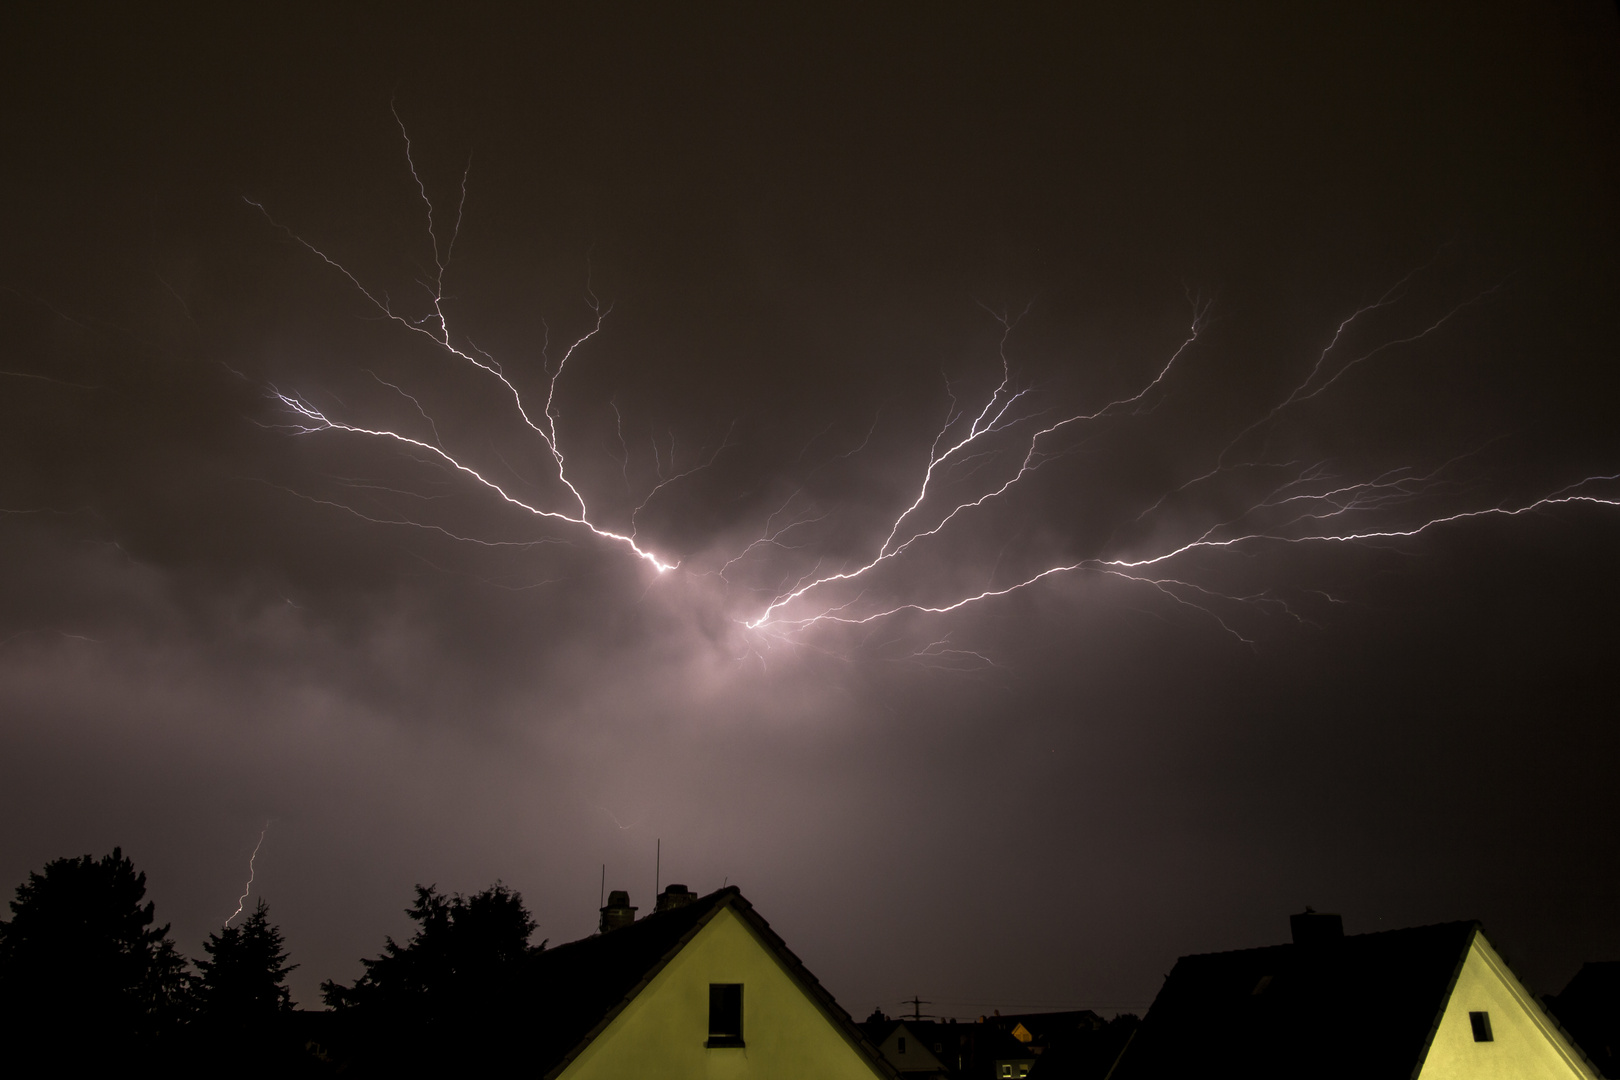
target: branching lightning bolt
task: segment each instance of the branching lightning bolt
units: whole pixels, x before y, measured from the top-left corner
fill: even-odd
[[[1005,345],[1016,321],[1003,315],[998,317],[1003,327],[1000,354],[1002,378],[968,426],[966,433],[950,442],[952,429],[958,426],[963,414],[953,409],[935,438],[914,499],[900,512],[872,560],[853,570],[813,578],[776,597],[747,627],[756,630],[778,621],[803,626],[810,620],[776,620],[776,613],[817,588],[834,583],[859,579],[883,563],[901,555],[916,542],[939,534],[960,514],[975,509],[1007,493],[1019,481],[1045,463],[1040,451],[1042,441],[1073,424],[1099,420],[1127,408],[1139,406],[1152,390],[1160,386],[1189,347],[1198,339],[1208,307],[1194,300],[1194,317],[1187,337],[1155,375],[1134,394],[1113,400],[1093,411],[1075,414],[1029,433],[1024,457],[1013,476],[975,499],[958,503],[943,514],[933,527],[914,531],[903,541],[897,539],[905,522],[926,502],[936,471],[959,453],[982,442],[991,435],[1031,420],[1010,411],[1028,391],[1010,392],[1011,373]]]
[[[803,609],[819,590],[865,579],[883,563],[900,556],[917,543],[939,535],[959,517],[1005,495],[1052,457],[1041,442],[1073,425],[1136,413],[1149,393],[1164,384],[1185,352],[1197,342],[1208,310],[1195,302],[1191,331],[1165,364],[1135,393],[1042,426],[1031,425],[1021,462],[1006,480],[937,510],[931,527],[903,528],[924,506],[939,468],[989,435],[1019,425],[1025,418],[1009,413],[1018,395],[1009,394],[1004,351],[1003,377],[960,438],[946,438],[961,417],[954,411],[939,433],[912,500],[899,512],[873,557],[853,570],[807,575],[776,595],[746,626],[751,631],[790,636],[822,624],[864,626],[900,614],[944,615],[1016,593],[1058,576],[1090,572],[1149,587],[1176,603],[1202,612],[1237,640],[1254,644],[1216,610],[1229,603],[1271,607],[1297,621],[1306,621],[1282,599],[1267,594],[1232,596],[1162,571],[1192,553],[1280,545],[1370,544],[1411,539],[1441,527],[1475,519],[1519,516],[1574,503],[1620,509],[1620,498],[1593,489],[1616,478],[1595,475],[1519,505],[1482,507],[1425,518],[1403,528],[1330,528],[1341,519],[1392,509],[1435,491],[1441,475],[1457,458],[1423,474],[1406,467],[1365,479],[1344,481],[1322,463],[1305,466],[1237,516],[1167,549],[1130,558],[1098,554],[1044,567],[1010,584],[969,592],[933,603],[910,600],[864,608],[857,598]],[[1408,274],[1374,301],[1354,311],[1340,323],[1303,378],[1271,408],[1232,437],[1209,470],[1161,497],[1135,518],[1139,523],[1161,509],[1169,497],[1236,468],[1227,459],[1240,443],[1291,406],[1319,397],[1352,369],[1391,349],[1424,340],[1495,290],[1489,290],[1453,306],[1415,332],[1390,338],[1335,365],[1329,360],[1356,322],[1399,301],[1412,276]],[[1283,508],[1293,515],[1264,528],[1243,528],[1245,520]]]
[[[1190,295],[1191,320],[1168,355],[1100,404],[1066,411],[1038,405],[1035,388],[1018,384],[1008,346],[1022,315],[991,312],[1001,329],[995,386],[964,404],[947,383],[944,413],[905,490],[856,556],[840,558],[818,546],[818,526],[836,515],[807,494],[809,474],[867,450],[878,420],[859,445],[816,467],[724,556],[695,557],[687,573],[719,581],[743,640],[740,657],[760,660],[780,641],[817,649],[807,638],[816,627],[869,626],[904,613],[939,617],[1012,595],[1065,575],[1089,574],[1148,590],[1160,602],[1195,611],[1241,643],[1253,644],[1232,614],[1243,607],[1308,624],[1305,614],[1270,589],[1224,591],[1207,583],[1192,556],[1298,545],[1391,545],[1469,521],[1521,516],[1575,504],[1620,509],[1615,476],[1587,476],[1543,496],[1436,512],[1436,500],[1462,498],[1451,472],[1466,454],[1433,466],[1416,464],[1359,476],[1336,461],[1244,461],[1239,452],[1286,414],[1307,407],[1395,350],[1433,338],[1494,292],[1493,288],[1414,320],[1404,314],[1419,267],[1345,315],[1300,366],[1303,372],[1241,422],[1200,473],[1164,489],[1142,509],[1126,508],[1108,539],[1049,563],[1001,573],[1007,545],[972,588],[942,577],[938,593],[920,596],[916,585],[897,587],[886,580],[891,568],[913,562],[1028,486],[1033,475],[1159,408],[1197,355],[1209,323],[1210,303]],[[441,356],[496,383],[527,438],[537,439],[557,498],[521,497],[447,444],[421,396],[372,372],[372,378],[411,404],[431,435],[336,413],[303,393],[268,388],[285,421],[271,425],[298,436],[328,434],[391,444],[526,515],[626,551],[663,574],[683,566],[642,543],[639,518],[654,499],[669,499],[676,483],[710,467],[733,445],[736,424],[688,469],[677,468],[673,432],[665,448],[652,436],[654,480],[639,502],[610,527],[571,473],[560,430],[562,376],[580,351],[602,331],[611,310],[586,283],[589,326],[552,360],[543,348],[543,387],[534,404],[498,361],[455,327],[446,306],[446,277],[465,214],[470,167],[462,171],[454,224],[441,243],[432,197],[417,168],[409,132],[395,111],[407,166],[425,214],[434,267],[424,277],[425,307],[411,315],[322,249],[276,221],[261,203],[246,199],[275,227],[332,270],[388,321],[431,342]],[[1237,471],[1272,478],[1268,489],[1209,523],[1185,526],[1167,508]],[[907,661],[948,668],[993,666],[991,658],[943,634],[914,649]],[[340,503],[303,496],[384,525],[413,525],[476,544],[520,546],[558,541],[485,541],[442,526],[363,513]],[[613,399],[617,471],[631,488],[630,450],[618,401]],[[1407,326],[1366,344],[1367,324],[1399,316]],[[813,435],[791,464],[799,465],[834,424]],[[1158,539],[1134,542],[1117,538],[1148,527]],[[1317,590],[1329,605],[1344,602]]]
[[[427,230],[434,256],[434,279],[428,287],[430,314],[414,319],[398,312],[388,298],[365,286],[355,274],[314,244],[277,221],[261,203],[245,198],[268,222],[340,274],[368,302],[392,322],[433,342],[446,356],[482,371],[504,386],[522,423],[539,439],[555,466],[556,478],[572,497],[570,508],[546,508],[524,502],[438,444],[437,428],[415,397],[394,384],[384,383],[414,402],[435,433],[435,444],[390,429],[369,427],[332,418],[301,395],[271,388],[272,395],[296,418],[290,429],[296,433],[339,432],[376,439],[391,440],[424,451],[497,494],[505,502],[541,518],[580,527],[601,539],[625,548],[663,573],[676,568],[678,562],[667,561],[636,543],[633,530],[622,532],[593,523],[585,497],[569,476],[557,429],[557,387],[567,364],[577,351],[602,329],[608,310],[591,293],[589,301],[596,319],[590,329],[571,343],[548,374],[544,404],[537,423],[522,393],[496,362],[469,340],[464,347],[456,344],[445,308],[445,274],[460,230],[467,189],[467,171],[463,175],[455,227],[442,253],[434,224],[434,205],[415,165],[408,133],[396,110],[408,167],[427,214]]]

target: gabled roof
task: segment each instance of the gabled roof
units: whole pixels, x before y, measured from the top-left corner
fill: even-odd
[[[902,1027],[924,1045],[939,1061],[948,1076],[986,1077],[995,1062],[1035,1061],[1038,1053],[1001,1028],[984,1023],[961,1023],[898,1018],[864,1022],[859,1027],[873,1045],[881,1047]],[[897,1062],[889,1063],[904,1075]]]
[[[957,1071],[953,1064],[960,1056],[963,1040],[957,1025],[931,1020],[915,1020],[907,1018],[897,1018],[863,1022],[857,1025],[869,1042],[883,1053],[883,1048],[889,1039],[902,1031],[922,1047],[923,1055],[910,1055],[919,1060],[904,1062],[890,1060],[889,1064],[902,1074],[933,1071],[938,1071],[926,1061],[933,1061],[948,1074],[954,1076]]]
[[[702,897],[681,908],[652,914],[630,925],[548,950],[538,956],[530,978],[535,1007],[539,1009],[533,1063],[538,1074],[549,1079],[560,1074],[721,910],[728,908],[745,921],[826,1015],[884,1075],[897,1076],[842,1009],[733,886]]]
[[[1352,936],[1307,946],[1288,945],[1182,957],[1174,967],[1114,1075],[1115,1080],[1218,1075],[1237,1066],[1246,1077],[1354,1077],[1358,1080],[1410,1080],[1420,1065],[1480,925],[1471,921]]]
[[[937,1040],[942,1037],[937,1033],[945,1031],[947,1024],[933,1020],[917,1020],[901,1017],[874,1021],[870,1020],[862,1022],[856,1025],[872,1045],[879,1046],[900,1028],[905,1028],[913,1037],[925,1040]]]

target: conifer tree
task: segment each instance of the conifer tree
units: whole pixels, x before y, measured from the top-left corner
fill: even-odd
[[[0,1012],[41,1045],[71,1033],[75,1052],[82,1057],[148,1042],[176,1026],[182,997],[185,962],[168,938],[168,925],[154,926],[154,904],[145,898],[146,879],[118,849],[98,860],[88,855],[54,860],[18,887],[10,906],[12,920],[0,922]]]
[[[200,1017],[205,1021],[231,1025],[257,1024],[292,1009],[290,991],[284,984],[288,974],[298,966],[286,964],[289,954],[284,951],[284,939],[278,927],[269,922],[267,903],[261,898],[250,916],[239,925],[210,934],[203,947],[209,958],[195,962],[200,974],[194,981],[195,1003]]]

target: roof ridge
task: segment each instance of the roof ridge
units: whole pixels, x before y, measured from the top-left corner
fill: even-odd
[[[670,962],[714,917],[722,908],[730,906],[734,900],[741,900],[739,888],[727,886],[679,908],[664,912],[655,912],[638,922],[643,926],[659,915],[673,914],[707,903],[707,907],[694,922],[643,974],[557,1062],[544,1076],[548,1079],[561,1075],[571,1064],[624,1010]],[[609,933],[626,933],[638,925],[634,923]],[[605,935],[599,934],[570,944],[599,940]]]
[[[1344,935],[1343,941],[1352,941],[1394,935],[1410,934],[1416,932],[1466,928],[1481,929],[1482,925],[1479,920],[1455,920],[1420,925]],[[1197,953],[1183,954],[1182,959],[1232,955],[1242,953],[1258,953],[1271,950],[1290,949],[1295,948],[1295,942],[1288,941],[1265,945]]]
[[[626,931],[633,931],[650,924],[652,920],[670,921],[665,916],[677,915],[682,911],[701,906],[717,897],[722,893],[731,892],[741,896],[737,886],[727,886],[700,897],[683,906],[662,911],[655,911],[625,926],[612,931],[592,933],[584,937],[552,946],[546,951],[552,954],[586,944],[599,941],[608,933],[620,933]]]

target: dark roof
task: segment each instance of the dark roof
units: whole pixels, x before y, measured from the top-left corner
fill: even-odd
[[[534,1005],[544,1019],[535,1025],[534,1064],[539,1075],[549,1078],[559,1074],[720,910],[727,907],[748,923],[824,1012],[885,1075],[895,1075],[846,1014],[733,886],[708,894],[681,908],[655,913],[624,927],[547,950],[537,958],[531,977]]]
[[[1612,1010],[1620,1010],[1620,961],[1586,962],[1555,1000],[1565,1004],[1588,1003]]]
[[[1620,962],[1587,962],[1559,995],[1545,997],[1545,1005],[1601,1074],[1608,1077],[1620,1076]]]
[[[1057,1036],[1037,1060],[1030,1074],[1030,1080],[1106,1080],[1122,1052],[1140,1025],[1139,1019],[1131,1014],[1122,1014],[1099,1028],[1077,1027]]]
[[[1055,1038],[1080,1029],[1094,1030],[1104,1026],[1104,1022],[1100,1015],[1091,1010],[1073,1010],[1010,1014],[998,1014],[982,1018],[982,1023],[1010,1033],[1021,1023],[1031,1035],[1037,1045],[1047,1045]]]
[[[1288,945],[1182,957],[1174,967],[1115,1073],[1116,1080],[1229,1074],[1235,1069],[1247,1077],[1354,1077],[1360,1080],[1409,1080],[1420,1065],[1479,926],[1471,921],[1352,936],[1313,946]]]

